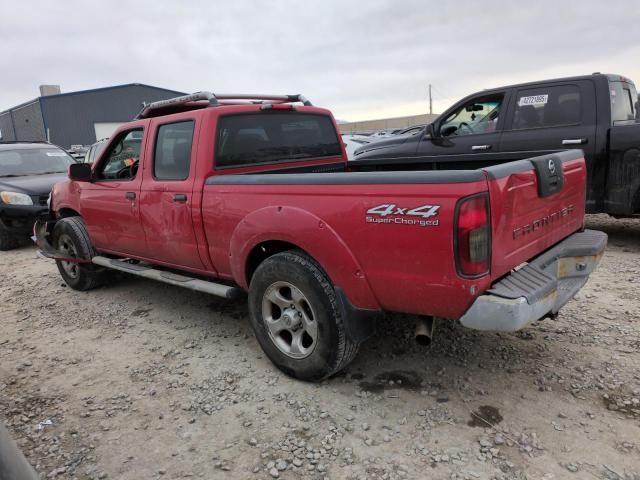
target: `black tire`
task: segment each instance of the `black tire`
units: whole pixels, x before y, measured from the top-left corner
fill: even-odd
[[[1,223],[0,225],[0,251],[5,251],[17,248],[20,243],[19,239],[15,237],[8,231],[5,228]]]
[[[319,265],[302,251],[293,250],[275,254],[261,263],[252,277],[249,292],[250,319],[257,339],[269,359],[281,370],[288,375],[304,381],[319,381],[338,372],[347,366],[355,357],[358,351],[359,345],[351,340],[347,335],[343,316],[332,284],[326,274]],[[313,327],[316,337],[307,347],[307,352],[303,358],[292,358],[285,350],[291,334],[287,332],[286,339],[274,335],[270,320],[280,321],[290,309],[282,310],[269,301],[269,293],[282,287],[286,293],[287,286],[278,287],[283,284],[294,286],[288,291],[295,290],[304,297],[302,310],[311,315],[303,317],[307,319],[313,317],[313,321],[298,322],[299,324],[312,325],[317,321],[317,326]],[[265,304],[277,311],[265,313]],[[304,345],[303,339],[299,345]],[[277,310],[281,310],[279,316]]]
[[[53,245],[57,250],[65,252],[71,256],[86,259],[90,259],[97,254],[92,246],[83,220],[78,216],[60,219],[56,224],[53,233]],[[56,261],[58,269],[65,282],[72,288],[76,290],[83,291],[89,290],[98,287],[102,282],[102,274],[95,265],[91,264]]]

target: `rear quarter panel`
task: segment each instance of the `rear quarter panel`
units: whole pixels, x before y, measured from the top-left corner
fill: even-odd
[[[468,183],[410,184],[353,184],[331,185],[301,184],[295,185],[225,184],[205,185],[202,210],[210,257],[221,275],[231,277],[245,288],[249,281],[244,276],[247,254],[264,240],[283,240],[298,246],[319,262],[337,287],[341,287],[356,307],[457,318],[469,306],[479,289],[488,288],[488,279],[464,280],[456,275],[453,251],[453,218],[456,201],[462,197],[486,190],[486,181],[482,180]],[[427,219],[436,222],[430,225],[407,224],[407,220],[420,220],[403,214],[366,214],[371,209],[382,205],[392,205],[405,211],[425,205],[439,205],[438,214]],[[360,173],[332,174],[354,178]]]

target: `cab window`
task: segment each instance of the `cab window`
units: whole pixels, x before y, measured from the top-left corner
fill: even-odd
[[[104,180],[131,180],[135,178],[137,174],[142,138],[143,129],[139,128],[123,132],[116,137],[114,141],[110,143],[104,153],[107,157],[99,169],[98,178]]]
[[[610,98],[611,104],[612,122],[614,125],[618,122],[622,122],[635,119],[636,115],[635,109],[637,100],[637,94],[633,85],[625,82],[612,81],[609,82],[610,88]]]
[[[481,98],[477,98],[467,103],[446,117],[440,126],[440,135],[445,137],[492,133],[496,131],[496,127],[500,116],[504,95],[500,94]]]
[[[582,116],[582,104],[580,90],[577,85],[562,85],[558,86],[544,87],[517,91],[516,102],[512,124],[513,130],[580,124]]]
[[[300,161],[342,155],[342,149],[333,123],[328,115],[292,112],[268,112],[226,115],[219,118],[216,145],[216,168],[235,167],[271,163]]]

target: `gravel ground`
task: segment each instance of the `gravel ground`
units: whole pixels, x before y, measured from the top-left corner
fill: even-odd
[[[0,266],[3,276],[0,300],[0,416],[42,478],[87,479],[273,478],[344,479],[640,479],[640,220],[615,220],[605,216],[591,216],[587,223],[610,234],[609,246],[599,270],[556,320],[546,320],[514,335],[469,331],[451,322],[438,324],[433,346],[428,349],[414,345],[411,319],[398,316],[379,322],[376,335],[366,343],[346,373],[317,385],[297,382],[278,372],[261,352],[249,326],[245,301],[232,302],[128,276],[93,292],[79,293],[64,286],[53,262],[36,258],[33,246],[0,253]]]

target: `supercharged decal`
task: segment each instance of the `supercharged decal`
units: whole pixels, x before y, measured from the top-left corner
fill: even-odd
[[[365,217],[366,223],[387,224],[412,225],[426,227],[439,225],[439,218],[432,218],[438,216],[439,205],[422,205],[414,208],[408,207],[401,207],[395,204],[381,204],[367,210]]]

